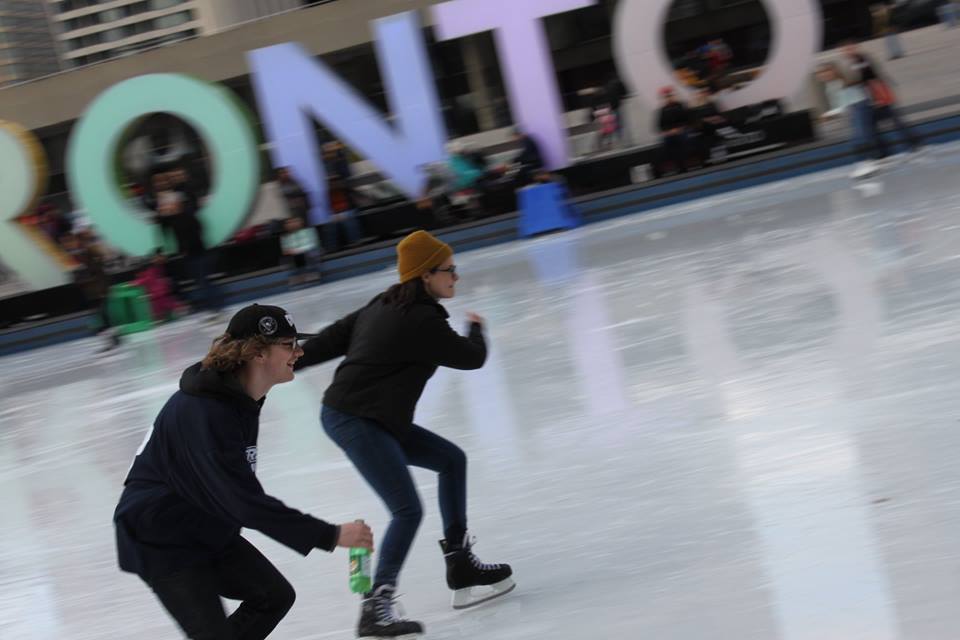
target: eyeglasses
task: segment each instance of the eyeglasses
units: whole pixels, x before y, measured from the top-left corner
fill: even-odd
[[[450,267],[442,269],[440,268],[435,268],[431,269],[431,273],[443,272],[448,273],[452,275],[455,275],[457,271],[457,265],[451,265]]]
[[[273,343],[288,349],[292,352],[296,352],[299,347],[299,341],[295,338],[291,340],[286,339]]]

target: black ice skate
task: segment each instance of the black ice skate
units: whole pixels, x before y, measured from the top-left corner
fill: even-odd
[[[454,609],[462,609],[474,606],[506,594],[514,589],[516,585],[512,579],[512,568],[506,564],[490,564],[481,562],[472,552],[471,548],[475,540],[466,535],[462,541],[452,543],[446,540],[440,540],[440,546],[444,553],[447,569],[447,585],[453,592],[452,605]]]
[[[424,633],[424,629],[421,623],[404,619],[396,612],[396,600],[395,587],[391,585],[382,585],[372,592],[365,594],[362,604],[360,620],[358,624],[358,637],[363,638],[397,639],[414,640],[417,635]]]

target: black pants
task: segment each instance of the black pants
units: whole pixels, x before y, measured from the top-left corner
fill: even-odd
[[[112,324],[110,319],[107,298],[104,298],[99,300],[95,300],[91,306],[95,306],[100,323],[100,326],[96,329],[96,333],[99,334],[111,328]]]
[[[261,640],[267,637],[294,604],[295,593],[291,585],[259,551],[242,537],[213,564],[184,569],[151,581],[150,586],[163,605],[191,640]],[[240,607],[230,616],[226,616],[221,597],[241,601]]]
[[[920,148],[920,141],[917,137],[903,121],[895,107],[891,106],[873,107],[873,127],[871,133],[874,146],[874,157],[878,159],[886,157],[889,153],[889,147],[884,140],[880,127],[885,121],[889,121],[897,131],[902,141],[912,152]]]
[[[675,170],[679,173],[685,173],[687,170],[686,159],[687,161],[687,136],[684,132],[679,134],[663,136],[661,140],[662,144],[660,151],[660,158],[661,162],[660,173],[664,172],[666,163],[672,163]]]
[[[218,286],[211,281],[209,277],[215,255],[206,251],[205,253],[184,256],[184,262],[188,276],[193,280],[194,288],[192,304],[197,309],[204,309],[210,311],[220,311],[223,306],[222,295]]]

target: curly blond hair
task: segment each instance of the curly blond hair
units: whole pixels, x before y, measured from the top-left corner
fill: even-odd
[[[262,336],[254,336],[242,339],[235,339],[226,333],[215,338],[210,350],[201,363],[203,369],[211,369],[223,372],[235,372],[277,342]]]

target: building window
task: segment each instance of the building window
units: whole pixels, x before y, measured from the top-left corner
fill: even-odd
[[[59,5],[59,12],[64,13],[88,7],[95,6],[99,3],[99,0],[63,0]]]
[[[126,7],[121,7],[107,10],[95,15],[100,16],[100,21],[104,23],[117,21],[128,16],[130,14],[126,11]]]
[[[191,21],[192,19],[191,11],[183,11],[173,14],[157,18],[153,21],[155,29],[166,29],[176,27]]]
[[[149,10],[153,11],[156,10],[160,10],[182,4],[188,0],[149,0]]]

